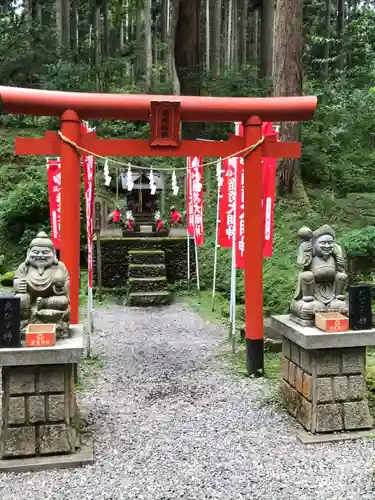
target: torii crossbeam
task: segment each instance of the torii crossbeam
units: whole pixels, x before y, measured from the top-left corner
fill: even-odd
[[[0,86],[0,95],[3,108],[7,113],[40,116],[55,116],[61,118],[61,136],[53,132],[48,132],[41,139],[17,138],[15,146],[16,155],[61,156],[61,259],[68,267],[71,283],[71,320],[73,324],[78,323],[79,317],[80,191],[80,152],[73,144],[102,156],[177,156],[226,157],[261,142],[261,125],[263,121],[294,121],[311,120],[317,105],[317,97],[251,98],[231,98],[114,94],[94,94],[27,89]],[[245,297],[247,366],[249,374],[263,375],[263,312],[262,245],[263,235],[261,202],[262,190],[261,157],[294,158],[300,157],[300,144],[277,142],[274,137],[269,137],[259,146],[245,155]],[[98,139],[95,133],[82,134],[80,124],[82,119],[111,119],[139,121],[150,121],[151,127],[150,140]],[[184,141],[179,138],[180,121],[191,122],[244,122],[244,137],[233,136],[227,141]]]

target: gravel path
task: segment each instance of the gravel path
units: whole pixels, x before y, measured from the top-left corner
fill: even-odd
[[[268,381],[241,379],[230,375],[217,359],[215,353],[225,333],[222,328],[206,323],[195,314],[178,305],[156,310],[128,309],[110,305],[97,312],[97,326],[102,330],[94,336],[94,349],[106,362],[94,391],[82,398],[81,402],[90,412],[91,420],[101,426],[95,435],[95,465],[80,469],[0,476],[0,500],[76,499],[81,500],[117,500],[121,499],[168,500],[182,499],[187,500],[214,499],[237,500],[323,500],[375,500],[375,491],[372,487],[374,444],[372,439],[326,445],[303,446],[293,435],[289,418],[271,405],[262,404],[270,386]]]

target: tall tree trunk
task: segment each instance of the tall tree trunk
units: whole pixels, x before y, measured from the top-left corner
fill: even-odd
[[[200,79],[200,55],[199,30],[200,8],[200,0],[180,0],[178,19],[176,29],[175,49],[174,51],[177,73],[180,83],[181,95],[200,95],[201,82]],[[198,128],[193,124],[183,124],[183,132],[185,137],[196,136]]]
[[[134,65],[135,73],[135,80],[137,83],[140,79],[141,74],[142,60],[141,40],[142,30],[142,0],[136,0],[136,36],[135,67]]]
[[[6,14],[8,12],[9,8],[9,0],[0,0],[0,13]]]
[[[210,74],[210,0],[206,0],[205,11],[206,16],[205,23],[205,32],[206,36],[205,45],[205,56],[206,72]]]
[[[337,0],[337,36],[339,43],[338,49],[339,53],[338,63],[338,67],[340,74],[341,87],[344,88],[345,76],[346,51],[345,42],[345,0]]]
[[[68,51],[69,53],[70,45],[70,0],[62,0],[61,6],[62,16],[62,40],[64,51]]]
[[[259,47],[259,9],[254,9],[249,17],[249,27],[250,31],[249,42],[249,53],[252,60],[256,62],[258,61]]]
[[[108,58],[109,52],[109,29],[108,8],[108,0],[101,0],[103,1],[102,5],[103,13],[103,55]]]
[[[262,0],[261,5],[261,31],[260,54],[260,76],[272,78],[273,62],[273,43],[274,37],[270,35],[274,33],[274,0]]]
[[[226,66],[227,70],[230,70],[231,66],[232,48],[232,39],[233,17],[233,0],[228,0],[228,30],[226,46],[227,46],[226,57]]]
[[[240,1],[240,24],[239,47],[239,63],[241,67],[245,66],[247,62],[247,29],[248,9],[248,5],[246,1]]]
[[[328,85],[329,71],[330,44],[331,30],[331,20],[332,0],[325,0],[325,15],[324,13],[325,21],[325,30],[324,35],[325,39],[324,52],[323,76]]]
[[[145,91],[149,93],[152,87],[152,30],[151,7],[151,0],[144,0],[144,15],[145,37],[145,59],[146,63],[145,86]]]
[[[177,24],[179,16],[179,1],[172,1],[171,5],[171,9],[170,22],[168,19],[168,66],[169,76],[172,83],[173,94],[176,95],[180,94],[181,89],[180,87],[180,83],[176,68],[175,52],[176,38],[176,34]]]
[[[59,56],[61,56],[63,39],[62,38],[63,25],[62,18],[62,0],[56,0],[55,3],[56,28],[56,46]]]
[[[232,68],[234,71],[238,71],[239,66],[238,53],[238,44],[239,31],[238,18],[238,0],[233,0],[233,16],[232,27],[233,25],[232,34]]]
[[[161,47],[160,52],[160,60],[165,64],[167,61],[167,54],[168,26],[168,18],[169,14],[168,9],[168,4],[167,0],[161,0],[160,26]]]
[[[220,76],[221,64],[220,65],[221,59],[221,37],[222,9],[222,0],[216,0],[215,5],[213,11],[213,45],[212,68],[212,74],[217,78]]]
[[[41,25],[42,23],[42,8],[41,1],[39,0],[33,0],[32,3],[32,17],[37,23]]]
[[[101,89],[100,74],[100,68],[101,48],[100,25],[100,3],[96,3],[94,11],[94,63],[96,78],[96,90],[98,93]]]
[[[71,10],[72,8],[71,17],[71,48],[73,56],[76,62],[78,61],[79,40],[78,25],[78,17],[77,0],[71,0]]]
[[[302,95],[302,41],[303,9],[302,0],[278,0],[276,11],[276,42],[275,69],[274,82],[275,86],[274,90],[275,96],[298,96]],[[284,159],[280,161],[278,171],[278,186],[281,194],[294,193],[300,195],[301,193],[305,195],[299,168],[299,161],[295,159]],[[293,141],[298,141],[300,138],[300,127],[298,123],[282,123],[281,136],[282,140]],[[300,188],[300,192],[296,191]]]
[[[128,33],[128,29],[127,22],[128,24],[128,19],[127,0],[125,0],[125,5],[123,5],[123,0],[119,0],[117,5],[118,9],[117,14],[118,32],[119,42],[119,48],[122,54],[125,44],[125,38],[127,38]],[[124,19],[125,16],[125,21]]]
[[[152,37],[151,39],[152,43],[152,55],[153,67],[155,72],[155,76],[157,80],[159,80],[158,57],[159,35],[159,30],[157,12],[157,8],[155,0],[151,13],[152,21],[152,25],[151,29]]]

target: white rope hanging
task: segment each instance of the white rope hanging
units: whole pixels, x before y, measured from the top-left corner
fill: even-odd
[[[153,172],[153,171],[151,168],[149,177],[150,185],[151,195],[155,195],[156,191],[156,186],[154,177]]]
[[[177,184],[177,179],[175,170],[173,170],[172,175],[172,186],[173,196],[177,196],[179,191],[179,186]]]
[[[127,174],[127,187],[128,191],[132,191],[134,184],[134,182],[132,180],[132,175],[131,166],[129,163]]]
[[[108,159],[106,159],[104,167],[104,172],[103,170],[104,176],[105,186],[109,187],[112,179],[110,175],[109,174],[109,164]]]

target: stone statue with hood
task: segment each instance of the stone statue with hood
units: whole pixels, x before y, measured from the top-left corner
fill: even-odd
[[[296,291],[290,307],[291,318],[304,325],[314,324],[315,312],[338,312],[344,315],[348,314],[348,303],[345,297],[345,289],[347,282],[346,263],[343,250],[340,245],[336,242],[334,230],[329,225],[325,225],[312,232],[308,227],[301,228],[298,233],[301,240],[297,258],[298,265],[302,268],[298,278]]]
[[[21,328],[25,328],[28,324],[43,323],[52,323],[57,325],[57,338],[63,338],[68,337],[70,317],[69,276],[66,266],[57,259],[55,248],[51,239],[43,232],[39,232],[29,246],[26,259],[18,268],[15,274],[14,281],[15,296],[20,298],[21,304]]]

